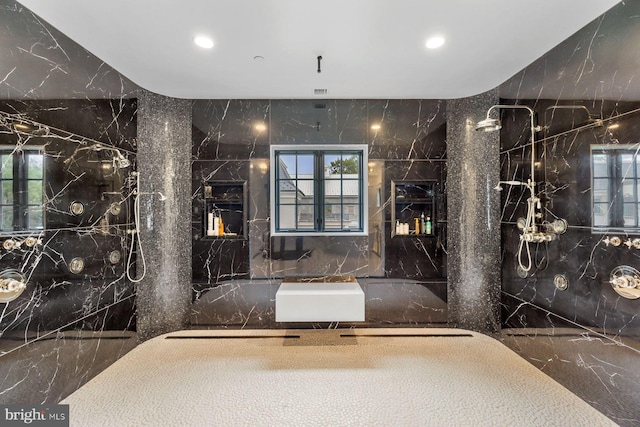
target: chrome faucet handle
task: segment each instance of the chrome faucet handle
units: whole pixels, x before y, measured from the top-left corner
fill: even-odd
[[[606,236],[604,240],[603,238],[603,241],[607,247],[610,245],[611,241],[609,238],[609,236]]]
[[[624,243],[624,245],[625,245],[630,249],[632,248],[633,244],[631,239],[627,239]]]
[[[612,246],[617,247],[621,245],[622,241],[620,238],[621,237],[614,236],[610,238],[610,242]]]
[[[634,248],[639,249],[640,249],[640,238],[634,238],[632,241]]]

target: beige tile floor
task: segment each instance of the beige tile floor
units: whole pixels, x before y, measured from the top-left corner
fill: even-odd
[[[385,329],[250,331],[182,331],[155,338],[140,345],[62,402],[70,405],[71,426],[430,426],[594,426],[615,425],[611,421],[493,338],[458,329],[431,329]]]

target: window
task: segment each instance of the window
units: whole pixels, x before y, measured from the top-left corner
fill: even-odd
[[[367,235],[367,145],[286,146],[271,146],[271,211],[272,235],[310,235],[314,234],[333,235],[352,234]]]
[[[597,145],[592,147],[591,159],[592,181],[592,203],[593,227],[594,231],[600,231],[604,232],[611,228],[618,228],[626,232],[640,232],[640,157],[636,146],[612,145]]]
[[[43,184],[44,176],[44,156],[41,148],[25,148],[20,152],[13,152],[14,147],[8,148],[0,147],[0,183],[2,190],[0,205],[0,225],[1,231],[31,230],[40,230],[44,228]]]

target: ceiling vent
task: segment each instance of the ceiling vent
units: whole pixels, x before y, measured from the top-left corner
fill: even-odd
[[[315,109],[326,109],[327,104],[325,103],[315,103],[313,104]]]
[[[328,93],[328,89],[314,89],[314,95],[326,95]]]

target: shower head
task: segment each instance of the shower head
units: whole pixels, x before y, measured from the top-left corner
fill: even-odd
[[[481,131],[481,130],[486,132],[495,131],[501,129],[501,123],[499,119],[494,119],[487,117],[487,118],[478,122],[476,126],[476,131]]]
[[[115,168],[119,169],[128,168],[131,164],[131,162],[118,151],[114,156],[113,159],[113,163]]]

